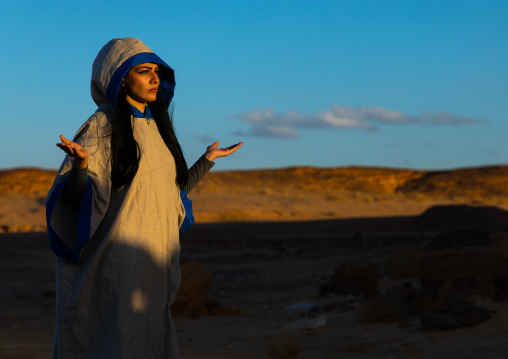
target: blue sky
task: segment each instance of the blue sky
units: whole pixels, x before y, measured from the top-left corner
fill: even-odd
[[[33,1],[17,0],[3,4],[0,16],[0,44],[2,127],[0,134],[0,168],[32,166],[58,168],[64,156],[55,145],[60,134],[71,137],[96,108],[90,96],[89,87],[92,63],[100,48],[113,37],[138,37],[174,68],[177,82],[174,104],[175,127],[189,165],[196,160],[215,139],[225,146],[241,141],[245,143],[243,148],[231,157],[217,160],[216,170],[272,168],[304,165],[332,167],[352,165],[436,169],[508,163],[508,20],[508,1],[429,0],[373,1],[157,1],[145,3],[130,1]]]

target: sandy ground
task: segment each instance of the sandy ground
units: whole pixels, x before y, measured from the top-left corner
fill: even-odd
[[[265,349],[271,340],[281,343],[297,340],[301,346],[299,358],[508,358],[508,325],[508,303],[477,299],[491,310],[493,319],[475,327],[436,332],[424,330],[416,316],[400,322],[364,324],[354,307],[358,304],[354,298],[333,295],[319,296],[318,286],[326,282],[337,264],[357,260],[368,260],[378,263],[402,246],[420,246],[426,234],[411,232],[412,217],[293,222],[226,223],[198,224],[182,236],[182,262],[198,261],[214,273],[209,297],[221,304],[237,308],[242,314],[229,316],[175,317],[182,358],[269,358]],[[50,358],[54,312],[54,260],[44,233],[8,233],[0,235],[0,283],[0,358]],[[323,312],[326,317],[326,327],[312,330],[284,330],[284,326],[306,318],[283,310],[289,305],[301,302],[311,302],[334,308]],[[369,246],[369,241],[360,243],[354,235],[361,230],[365,238],[382,238],[384,245]],[[381,288],[386,289],[401,284],[386,277],[381,279]]]

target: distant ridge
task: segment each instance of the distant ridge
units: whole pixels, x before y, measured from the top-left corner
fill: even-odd
[[[508,211],[508,166],[490,166],[484,167],[436,171],[367,167],[345,167],[331,168],[297,167],[275,169],[210,172],[188,196],[193,202],[194,214],[197,222],[251,221],[297,221],[342,218],[359,218],[419,215],[432,206],[446,205],[493,206]],[[42,230],[45,225],[44,199],[54,180],[57,171],[37,168],[19,168],[0,171],[0,232]]]
[[[37,195],[45,195],[49,190],[56,176],[57,170],[49,170],[37,168],[14,168],[16,169],[0,170],[0,193],[23,193]]]
[[[352,167],[323,168],[311,167],[292,167],[280,169],[229,171],[213,172],[206,176],[196,190],[208,192],[236,189],[241,191],[242,186],[252,187],[256,186],[273,190],[292,187],[302,190],[335,190],[379,194],[413,194],[417,193],[432,197],[478,196],[483,197],[508,197],[508,166],[490,166],[449,170],[430,171],[373,167]],[[18,168],[14,169],[0,170],[0,193],[16,193],[45,194],[51,186],[57,171],[34,168]]]

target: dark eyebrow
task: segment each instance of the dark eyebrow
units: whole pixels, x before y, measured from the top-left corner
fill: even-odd
[[[142,67],[137,67],[136,70],[142,69],[146,69],[150,70],[154,69],[155,70],[159,70],[159,66],[154,67],[144,66],[140,66]]]

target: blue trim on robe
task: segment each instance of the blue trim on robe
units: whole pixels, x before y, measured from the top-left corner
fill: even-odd
[[[179,232],[180,233],[182,233],[190,227],[195,223],[195,220],[193,214],[192,205],[192,201],[188,198],[185,190],[181,189],[180,190],[180,197],[184,206],[185,210],[185,217],[180,227]]]
[[[136,118],[149,118],[154,119],[154,118],[151,113],[149,106],[145,106],[145,113],[143,113],[138,109],[135,107],[131,105],[131,114]]]
[[[121,84],[122,80],[129,71],[131,67],[145,63],[155,63],[161,66],[159,75],[160,79],[160,92],[165,100],[168,107],[174,95],[175,83],[174,70],[159,57],[155,53],[145,52],[134,55],[122,63],[122,65],[116,70],[111,79],[106,90],[106,96],[111,104],[114,106],[116,105],[116,100]]]
[[[90,176],[87,176],[87,182],[86,189],[80,204],[78,215],[77,231],[76,246],[74,250],[68,248],[51,227],[51,218],[56,204],[61,194],[68,179],[68,177],[55,186],[49,199],[46,206],[46,219],[49,239],[52,250],[58,256],[63,257],[69,261],[74,263],[78,262],[82,248],[88,241],[90,237],[90,231],[92,207],[92,182]]]

